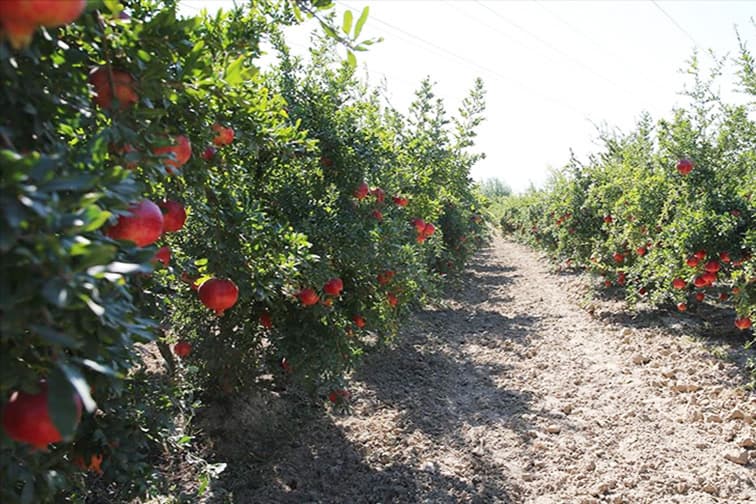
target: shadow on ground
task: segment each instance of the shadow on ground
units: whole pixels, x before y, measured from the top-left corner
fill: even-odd
[[[282,396],[269,390],[253,393],[225,407],[213,407],[204,412],[198,424],[208,426],[205,435],[216,460],[228,463],[226,471],[212,484],[209,502],[268,503],[330,502],[337,503],[481,502],[517,502],[517,490],[502,467],[487,467],[478,459],[461,475],[446,471],[432,460],[434,455],[450,447],[464,458],[472,458],[469,434],[471,427],[505,427],[525,441],[532,426],[523,418],[533,398],[528,393],[506,388],[507,366],[486,358],[485,349],[507,344],[526,345],[535,317],[510,317],[488,309],[489,303],[507,296],[507,287],[516,273],[511,269],[486,263],[485,253],[473,264],[464,284],[449,294],[445,302],[416,314],[393,346],[371,352],[351,379],[357,386],[354,409],[363,411],[360,425],[369,425],[371,415],[380,423],[381,413],[395,412],[391,426],[375,424],[376,432],[390,430],[389,443],[370,443],[371,431],[350,433],[352,438],[324,412],[322,404],[290,392]],[[435,447],[422,454],[422,447],[412,446],[413,433],[432,441]]]

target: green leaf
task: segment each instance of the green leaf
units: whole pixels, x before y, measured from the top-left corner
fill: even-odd
[[[247,55],[243,54],[235,60],[226,68],[225,75],[225,79],[228,84],[232,86],[236,86],[242,83],[244,79],[244,69],[243,65]]]
[[[90,387],[81,373],[80,370],[62,361],[58,361],[57,364],[58,369],[60,370],[79,396],[87,412],[92,412],[96,410],[97,405],[90,393]]]
[[[347,50],[347,62],[348,64],[351,68],[355,68],[357,64],[357,60],[355,55],[354,54],[351,50]]]
[[[37,325],[31,325],[31,330],[40,336],[44,340],[51,344],[63,346],[69,348],[81,348],[83,344],[82,342],[78,341],[72,337],[58,331],[47,326]]]
[[[364,25],[368,18],[369,14],[369,6],[366,6],[363,10],[355,25],[354,29],[353,40],[356,40],[360,35]]]
[[[74,435],[79,418],[75,400],[74,401],[75,394],[74,387],[61,368],[53,369],[49,376],[47,381],[48,393],[47,400],[50,419],[58,430],[62,438],[67,441],[71,439]]]
[[[84,359],[76,358],[75,360],[81,364],[99,373],[118,378],[124,378],[123,374],[116,371],[110,367],[100,363],[94,361],[89,359]]]
[[[353,15],[350,10],[346,10],[343,15],[342,30],[345,34],[349,35],[353,21]]]

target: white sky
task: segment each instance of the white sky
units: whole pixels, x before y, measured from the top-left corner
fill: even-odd
[[[336,0],[339,25],[342,11],[349,8],[357,17],[365,5],[370,5],[370,16],[360,38],[383,36],[385,41],[358,55],[360,66],[366,66],[373,86],[385,78],[391,104],[405,112],[421,79],[428,75],[437,83],[436,94],[444,99],[448,112],[454,112],[478,75],[484,79],[487,91],[486,121],[480,129],[476,147],[488,156],[472,169],[474,179],[498,177],[517,191],[525,190],[531,182],[538,186],[546,180],[550,167],[561,168],[568,160],[571,147],[581,160],[596,149],[597,123],[625,129],[631,128],[642,111],[649,111],[655,119],[666,116],[674,105],[684,103],[679,95],[685,81],[679,71],[697,46],[704,63],[710,61],[703,52],[711,49],[719,56],[736,56],[737,42],[733,26],[737,24],[742,37],[756,54],[756,30],[748,19],[756,15],[756,1],[647,1],[507,0],[490,1]],[[315,21],[287,32],[295,53],[305,54],[310,31],[317,28]],[[193,15],[201,9],[229,8],[231,0],[182,0],[182,10]],[[731,96],[732,80],[723,81],[722,93]]]

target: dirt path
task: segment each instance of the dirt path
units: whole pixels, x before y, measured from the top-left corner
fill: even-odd
[[[743,374],[733,362],[712,356],[701,343],[682,336],[686,331],[635,325],[589,314],[614,309],[610,303],[586,310],[578,306],[585,296],[580,277],[549,274],[542,258],[529,249],[497,238],[470,267],[464,285],[437,306],[417,314],[395,347],[369,355],[352,380],[353,407],[350,415],[323,413],[292,405],[274,394],[230,406],[233,415],[219,413],[206,424],[219,426],[211,435],[216,441],[215,452],[226,454],[230,467],[212,491],[215,497],[236,502],[380,502],[653,503],[756,502],[756,397],[743,391]]]

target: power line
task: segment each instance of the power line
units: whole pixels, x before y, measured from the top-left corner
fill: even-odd
[[[690,33],[681,26],[666,10],[662,8],[660,4],[655,0],[650,0],[657,8],[658,10],[662,12],[669,21],[674,24],[674,26],[690,40],[692,41],[695,47],[701,47],[696,41],[690,34]]]
[[[430,50],[442,55],[450,56],[466,64],[477,68],[504,81],[512,82],[519,86],[525,92],[538,95],[543,99],[561,106],[569,110],[578,115],[585,120],[591,121],[588,116],[570,103],[551,96],[534,89],[532,85],[528,85],[510,75],[506,75],[470,59],[439,46],[436,44],[404,30],[371,15],[370,20],[383,25],[403,35],[405,39],[409,38],[420,42],[429,47],[423,47],[415,45],[425,50]],[[351,8],[351,6],[345,2],[340,2],[345,6]]]

